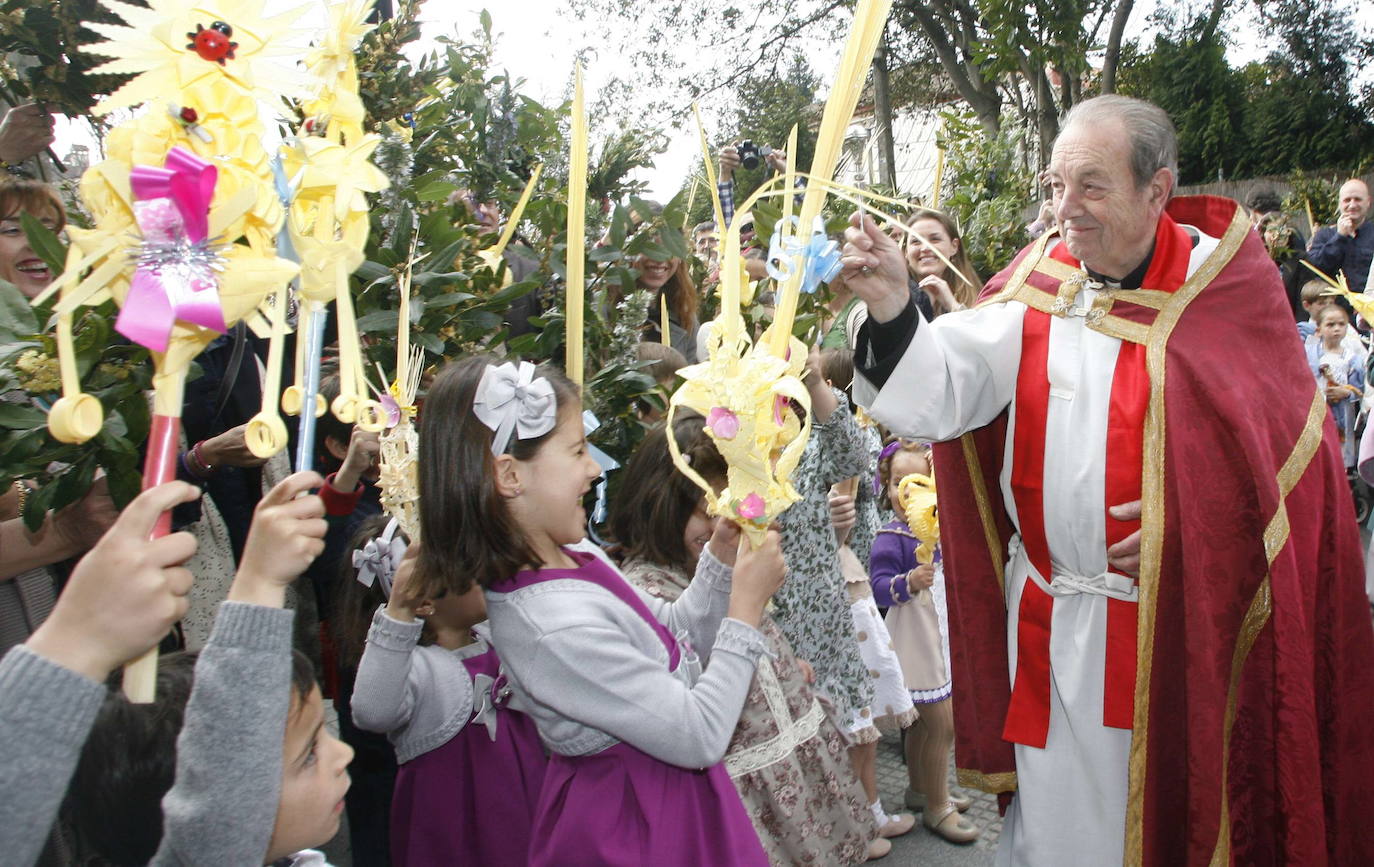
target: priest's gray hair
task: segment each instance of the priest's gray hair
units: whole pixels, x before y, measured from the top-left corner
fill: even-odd
[[[1130,139],[1132,172],[1137,188],[1144,187],[1162,167],[1169,169],[1175,186],[1178,180],[1178,146],[1176,129],[1165,110],[1149,102],[1116,94],[1106,94],[1075,104],[1062,121],[1060,135],[1077,124],[1091,125],[1114,120],[1121,123]]]

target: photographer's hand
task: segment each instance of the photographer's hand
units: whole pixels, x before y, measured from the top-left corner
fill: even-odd
[[[740,167],[742,163],[736,145],[727,145],[721,149],[719,156],[719,174],[718,181],[723,184],[732,181],[734,171]]]

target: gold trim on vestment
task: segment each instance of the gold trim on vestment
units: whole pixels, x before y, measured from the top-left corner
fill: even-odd
[[[1005,599],[1005,586],[1003,552],[988,494],[972,433],[965,433],[960,438],[964,456],[990,556],[1003,598]]]
[[[1009,300],[1021,287],[1043,257],[1048,241],[1057,234],[1057,230],[1051,229],[1040,236],[1033,245],[1030,251],[1022,260],[1010,277],[1002,290],[979,302],[976,306],[982,306]]]
[[[1133,729],[1128,766],[1128,796],[1123,863],[1136,866],[1143,861],[1143,812],[1148,745],[1150,694],[1156,614],[1165,524],[1164,482],[1166,426],[1165,414],[1166,352],[1168,340],[1185,310],[1233,258],[1251,230],[1246,212],[1237,206],[1231,222],[1217,246],[1197,270],[1166,302],[1150,328],[1146,346],[1146,359],[1151,388],[1145,424],[1142,475],[1141,567],[1138,581],[1137,672],[1134,702]]]
[[[1015,791],[1017,787],[1017,775],[1015,771],[992,774],[985,774],[975,770],[963,768],[956,768],[956,778],[959,785],[980,790],[992,794],[996,794]]]
[[[1247,657],[1263,627],[1267,624],[1272,612],[1271,575],[1266,574],[1243,620],[1234,652],[1223,724],[1223,740],[1221,780],[1221,805],[1217,838],[1210,865],[1226,865],[1230,863],[1229,778],[1229,752],[1232,730],[1237,712],[1239,683]],[[1327,408],[1323,392],[1314,389],[1313,398],[1304,427],[1292,451],[1277,475],[1278,501],[1275,512],[1264,532],[1266,562],[1269,568],[1288,541],[1290,528],[1286,499],[1311,464],[1321,442]]]
[[[1086,322],[1087,326],[1093,330],[1124,341],[1143,345],[1148,340],[1149,326],[1142,323],[1137,323],[1109,313],[1105,313],[1091,321]],[[1003,300],[1011,300],[1020,302],[1032,309],[1054,316],[1054,306],[1058,300],[1042,290],[1023,282]]]

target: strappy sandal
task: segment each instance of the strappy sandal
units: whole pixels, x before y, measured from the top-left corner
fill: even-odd
[[[952,804],[947,804],[942,810],[938,811],[933,821],[929,810],[923,813],[922,823],[928,830],[950,842],[960,844],[970,844],[981,836],[981,829],[963,817]]]
[[[916,811],[924,811],[927,801],[925,793],[916,791],[907,786],[904,797],[904,803],[907,808]],[[967,812],[973,804],[972,798],[961,792],[950,790],[948,797],[949,803],[955,806],[959,812]]]

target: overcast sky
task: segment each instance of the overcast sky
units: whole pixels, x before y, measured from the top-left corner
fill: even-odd
[[[488,0],[432,0],[421,8],[423,38],[417,52],[431,45],[434,38],[448,33],[466,37],[479,28],[478,14],[485,5],[491,13],[496,41],[496,65],[527,81],[523,92],[546,104],[558,103],[568,91],[577,47],[614,44],[605,34],[612,28],[630,28],[634,25],[594,21],[594,30],[560,13],[564,3],[559,0],[521,0],[497,4]],[[686,133],[670,135],[668,152],[660,156],[654,170],[643,175],[654,198],[669,199],[700,155],[695,133],[689,126]],[[823,81],[831,79],[842,43],[842,34],[819,34],[806,45],[806,54]],[[592,52],[586,74],[587,99],[592,103],[599,89],[615,71],[615,57],[609,52]],[[64,155],[73,142],[91,142],[83,122],[70,122],[59,116],[57,152]],[[1231,50],[1233,62],[1245,62],[1262,53],[1258,39],[1237,38],[1239,46]],[[1151,2],[1139,3],[1128,32],[1128,39],[1145,31]],[[713,59],[699,54],[683,58],[684,65],[698,63],[705,70]],[[666,118],[642,118],[645,126],[666,126]],[[653,14],[654,3],[644,3],[644,14]],[[1254,32],[1242,22],[1240,26]]]

